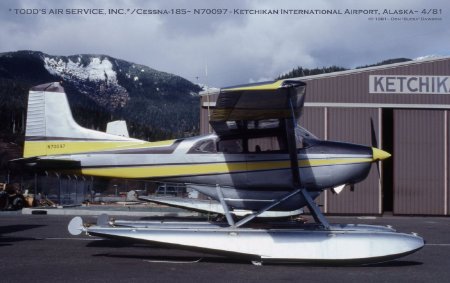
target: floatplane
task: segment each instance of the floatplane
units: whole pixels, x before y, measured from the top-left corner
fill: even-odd
[[[424,246],[424,239],[414,233],[400,233],[389,226],[350,224],[330,224],[313,200],[326,190],[340,191],[345,185],[352,185],[365,179],[373,164],[389,157],[389,153],[374,147],[319,139],[297,124],[304,104],[306,84],[300,80],[287,80],[223,88],[213,91],[219,96],[209,119],[214,134],[157,142],[149,142],[84,128],[77,124],[73,118],[63,87],[58,83],[48,83],[30,88],[28,104],[24,156],[11,162],[31,169],[83,175],[183,183],[217,201],[226,222],[166,222],[110,220],[108,216],[99,217],[96,224],[87,224],[79,217],[73,218],[68,227],[70,233],[77,235],[82,233],[107,238],[119,238],[146,241],[151,243],[247,258],[255,263],[272,262],[342,263],[363,264],[392,260],[415,252]],[[308,208],[316,223],[305,224],[294,222],[273,221],[274,217],[298,214],[304,206]],[[272,221],[255,225],[255,217],[270,217]]]

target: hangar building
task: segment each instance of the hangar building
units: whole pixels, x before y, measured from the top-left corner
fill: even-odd
[[[347,188],[337,196],[328,190],[318,200],[324,212],[330,214],[359,214],[376,215],[388,212],[398,215],[449,215],[450,171],[449,155],[450,149],[449,133],[450,127],[450,57],[414,61],[298,78],[307,83],[307,92],[304,112],[299,123],[320,138],[370,145],[375,144],[392,154],[391,158],[381,163],[379,172],[374,165],[367,179],[351,188]],[[207,95],[202,97],[200,129],[203,134],[210,132],[208,122],[208,112],[215,104],[216,95]]]

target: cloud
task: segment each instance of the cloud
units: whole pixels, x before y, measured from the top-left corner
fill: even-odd
[[[307,1],[285,0],[275,2],[267,0],[226,1],[222,0],[210,1],[195,0],[165,1],[90,1],[86,0],[56,1],[8,0],[0,3],[0,52],[12,51],[22,49],[38,50],[54,55],[69,55],[81,53],[94,53],[105,54],[146,65],[156,69],[180,75],[194,82],[207,83],[214,86],[223,86],[273,78],[300,65],[309,68],[335,65],[350,67],[368,64],[395,57],[417,57],[430,54],[450,55],[449,12],[445,10],[446,0],[431,1],[419,0],[404,2],[387,0],[373,1]],[[391,14],[386,21],[369,20],[369,15],[253,15],[234,14],[234,9],[242,10],[287,9],[351,10],[366,9],[409,9],[421,11],[425,9],[440,9],[441,21],[391,21]],[[153,9],[184,9],[192,11],[185,15],[16,15],[8,10],[17,8],[30,9],[78,8]],[[217,12],[221,9],[227,9],[227,15],[193,15],[194,8],[204,12]],[[204,77],[207,64],[208,78]]]

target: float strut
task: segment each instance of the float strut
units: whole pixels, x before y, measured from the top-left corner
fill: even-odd
[[[219,185],[217,183],[216,185],[216,189],[219,200],[223,208],[227,221],[230,226],[234,226],[235,224],[232,216],[229,210],[228,206],[225,201],[223,195],[222,191]]]
[[[238,222],[236,223],[235,227],[239,227],[252,220],[261,214],[269,210],[279,204],[283,202],[302,191],[302,189],[298,189],[288,194],[280,199],[273,202],[269,205],[255,213],[252,214],[244,218]]]
[[[317,205],[311,197],[307,190],[305,189],[301,189],[301,192],[304,198],[307,202],[308,209],[309,209],[315,221],[320,224],[326,229],[330,229],[330,224],[322,213]]]

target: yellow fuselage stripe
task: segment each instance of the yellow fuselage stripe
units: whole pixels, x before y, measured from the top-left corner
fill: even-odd
[[[275,161],[227,163],[197,164],[175,165],[164,165],[144,166],[89,168],[82,168],[80,173],[87,175],[123,178],[147,178],[172,177],[192,175],[193,176],[197,175],[220,174],[257,171],[286,169],[290,168],[290,160],[283,160],[281,161]],[[350,164],[372,162],[372,158],[344,158],[340,159],[321,159],[299,160],[299,167],[308,167]]]

